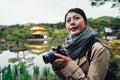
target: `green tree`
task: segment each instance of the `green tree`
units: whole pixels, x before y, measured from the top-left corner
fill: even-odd
[[[0,38],[2,34],[2,29],[0,29]]]
[[[21,42],[23,46],[24,44],[24,43],[28,40],[26,39],[32,36],[32,32],[30,30],[28,26],[19,26],[17,27],[12,27],[5,31],[4,30],[4,35],[6,35],[5,39],[8,41],[16,41],[16,45],[19,46],[19,43]]]
[[[118,7],[120,11],[120,0],[89,0],[91,1],[91,5],[94,6],[100,6],[105,4],[109,2],[111,2],[112,3],[111,8],[113,8]]]
[[[116,35],[119,40],[120,38],[120,33],[119,31]]]

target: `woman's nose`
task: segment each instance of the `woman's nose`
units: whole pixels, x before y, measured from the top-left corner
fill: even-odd
[[[76,24],[74,23],[76,22],[72,19],[70,23],[72,25]]]

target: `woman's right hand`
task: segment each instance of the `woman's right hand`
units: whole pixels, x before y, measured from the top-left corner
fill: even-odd
[[[65,67],[67,64],[68,66],[68,62],[69,63],[71,59],[69,57],[56,53],[57,54],[53,54],[57,57],[56,61],[55,59],[53,63],[52,61],[52,66],[57,67],[55,68],[61,69]]]

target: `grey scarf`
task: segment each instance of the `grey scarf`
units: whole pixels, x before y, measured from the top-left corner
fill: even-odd
[[[90,44],[90,42],[94,39],[97,34],[97,31],[93,30],[91,27],[87,27],[76,37],[72,38],[71,34],[70,36],[69,34],[68,37],[67,37],[63,46],[65,50],[67,55],[73,59],[79,58],[83,57],[86,53],[86,49],[85,51],[86,46]]]

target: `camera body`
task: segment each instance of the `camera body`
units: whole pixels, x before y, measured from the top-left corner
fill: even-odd
[[[57,54],[63,54],[61,55],[67,56],[65,51],[64,50],[61,46],[57,46],[57,47],[52,49],[52,52],[46,53],[48,54],[43,55],[43,60],[47,65],[47,63],[51,63],[58,58],[53,54],[59,53]]]

